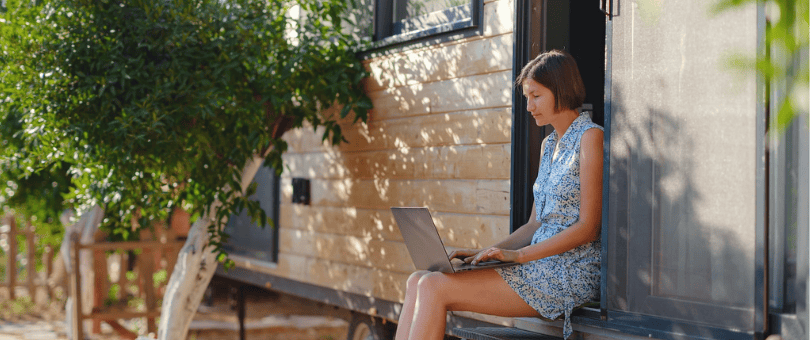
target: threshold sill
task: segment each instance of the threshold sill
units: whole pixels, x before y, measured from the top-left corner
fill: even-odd
[[[660,339],[667,340],[671,339],[686,340],[731,339],[751,339],[751,334],[733,332],[722,330],[709,330],[702,332],[696,329],[691,330],[702,334],[678,332],[679,327],[672,324],[670,330],[646,328],[643,320],[612,320],[605,321],[600,318],[599,308],[583,308],[583,310],[575,311],[571,318],[573,332],[582,334],[584,339],[592,340],[601,339]],[[514,327],[519,329],[556,336],[562,336],[563,320],[547,321],[537,318],[514,318]],[[663,320],[671,322],[671,320]]]
[[[597,317],[573,315],[571,319],[574,334],[578,333],[582,334],[584,339],[592,340],[637,339],[659,339],[650,334],[644,336],[626,333],[613,328],[600,327],[599,323],[606,323]],[[547,321],[537,318],[515,318],[514,323],[514,327],[520,329],[538,333],[561,337],[563,336],[563,320]]]

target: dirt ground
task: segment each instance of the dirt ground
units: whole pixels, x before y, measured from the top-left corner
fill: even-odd
[[[348,321],[351,317],[350,312],[310,300],[272,292],[249,285],[245,291],[246,329],[246,339],[333,340],[345,340],[348,330]],[[236,308],[236,291],[233,282],[224,280],[214,280],[210,286],[208,295],[201,305],[192,323],[188,338],[191,340],[238,339],[238,320]],[[226,329],[225,325],[231,325],[231,329]]]
[[[347,338],[349,313],[311,300],[275,293],[251,286],[245,290],[246,312],[246,338],[252,340],[264,339],[307,340],[342,340]],[[0,340],[17,340],[30,339],[53,340],[66,340],[64,302],[60,299],[50,303],[35,303],[26,298],[19,298],[13,301],[9,300],[7,292],[0,291]],[[222,340],[239,339],[238,320],[233,282],[214,280],[211,285],[209,291],[192,322],[187,340]],[[145,336],[145,324],[143,319],[133,319],[122,322],[126,327]],[[111,328],[102,323],[102,334],[91,334],[89,338],[100,340],[113,340],[118,338]]]

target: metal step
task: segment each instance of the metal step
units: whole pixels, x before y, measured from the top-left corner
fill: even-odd
[[[458,328],[452,330],[452,334],[463,339],[474,340],[562,340],[562,338],[532,332],[514,328],[498,327],[478,327],[476,328]]]

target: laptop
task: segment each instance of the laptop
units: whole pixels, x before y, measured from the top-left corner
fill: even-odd
[[[518,264],[513,262],[489,261],[474,265],[462,262],[451,262],[432,218],[427,208],[419,207],[392,207],[391,210],[402,235],[414,264],[417,269],[450,273],[471,270],[484,269],[509,266]]]

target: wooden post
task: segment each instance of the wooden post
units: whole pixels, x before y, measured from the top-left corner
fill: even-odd
[[[12,300],[16,299],[16,293],[15,293],[17,282],[17,261],[16,259],[18,250],[17,249],[17,234],[16,217],[13,215],[8,218],[10,228],[8,233],[9,251],[7,255],[8,260],[7,271],[8,283],[9,299]]]
[[[167,247],[166,256],[166,264],[167,280],[166,284],[168,284],[168,280],[172,275],[177,261],[177,257],[181,247],[182,247],[182,244],[173,244],[177,241],[172,240],[173,245]]]
[[[78,234],[73,234],[71,238],[73,243],[70,252],[70,259],[72,266],[70,285],[70,295],[73,301],[72,318],[72,323],[71,327],[73,340],[84,340],[83,329],[83,321],[81,289],[81,276],[79,272],[79,254],[80,240]]]
[[[177,239],[176,232],[171,228],[166,231],[166,243],[168,244],[164,249],[164,254],[166,263],[167,281],[168,284],[168,278],[171,278],[172,273],[177,260],[177,256],[179,252],[179,247],[182,245],[174,245]]]
[[[169,229],[173,231],[174,236],[179,236],[187,239],[191,225],[190,222],[190,214],[184,210],[178,207],[175,207],[172,212],[170,220],[170,225]]]
[[[43,252],[43,264],[45,271],[44,279],[42,281],[45,288],[46,297],[49,301],[53,298],[53,294],[50,286],[48,283],[48,278],[50,278],[53,272],[53,250],[50,245],[46,245]]]
[[[154,272],[154,253],[153,249],[147,248],[143,248],[141,255],[141,261],[139,261],[141,265],[140,276],[142,276],[143,290],[146,308],[147,313],[157,310],[153,276]],[[157,329],[154,317],[147,317],[147,332],[152,333],[156,332]]]
[[[1,264],[4,266],[3,269],[6,274],[4,275],[8,278],[8,262],[11,257],[9,256],[8,251],[7,249],[0,249],[1,250],[3,251],[6,258],[5,263]],[[6,225],[8,224],[9,216],[7,215],[3,215],[1,220],[0,218],[0,226]],[[8,233],[1,228],[0,229],[0,239],[2,239],[2,235],[6,235],[6,237],[8,237]],[[4,281],[0,283],[0,288],[8,286],[6,285],[8,284]]]
[[[120,299],[124,297],[128,284],[129,283],[126,274],[128,270],[129,265],[129,251],[125,250],[121,252],[119,269],[119,276],[117,282],[119,286],[118,294],[116,298]]]
[[[245,323],[246,310],[245,305],[245,295],[246,285],[239,285],[237,293],[237,305],[239,328],[239,340],[246,340]]]
[[[157,311],[157,299],[155,296],[155,280],[154,282],[155,266],[154,253],[152,249],[147,250],[149,251],[145,251],[147,260],[145,268],[146,272],[146,282],[144,282],[144,292],[146,295],[146,312]],[[147,332],[152,333],[157,332],[157,327],[155,324],[155,317],[147,318],[146,328]]]
[[[26,267],[27,271],[27,287],[32,302],[36,301],[36,294],[35,277],[37,276],[36,265],[35,234],[36,236],[34,225],[33,227],[29,219],[26,222],[26,229],[25,234],[26,238],[27,258],[27,263]]]
[[[104,295],[108,290],[107,284],[108,277],[106,267],[107,263],[105,257],[104,250],[93,249],[92,254],[93,258],[92,262],[94,283],[93,284],[93,309],[101,307],[103,303]],[[92,334],[101,334],[101,319],[92,319]]]

